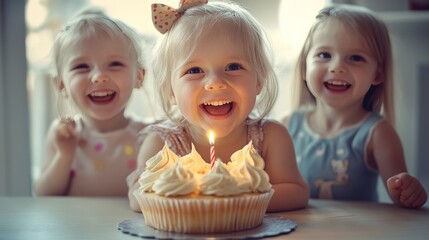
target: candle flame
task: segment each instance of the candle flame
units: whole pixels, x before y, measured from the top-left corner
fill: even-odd
[[[210,131],[209,136],[209,143],[212,145],[214,145],[215,141],[214,139],[214,135],[213,131]]]

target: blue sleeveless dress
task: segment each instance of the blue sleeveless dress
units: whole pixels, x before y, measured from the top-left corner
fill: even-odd
[[[381,116],[375,113],[370,113],[359,123],[344,130],[336,136],[326,138],[319,136],[310,129],[307,122],[307,111],[300,110],[293,113],[290,117],[287,127],[292,137],[296,154],[298,165],[300,172],[310,186],[310,198],[316,198],[345,200],[378,201],[377,186],[378,174],[375,169],[370,169],[365,158],[366,154],[366,147],[375,126],[383,120]]]

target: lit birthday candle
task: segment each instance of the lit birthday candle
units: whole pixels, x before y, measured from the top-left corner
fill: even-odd
[[[210,151],[210,159],[211,167],[212,169],[215,163],[215,149],[214,145],[215,141],[214,138],[214,134],[211,130],[209,134]]]

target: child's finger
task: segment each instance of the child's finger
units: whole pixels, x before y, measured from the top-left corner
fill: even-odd
[[[402,194],[408,196],[414,193],[420,185],[418,181],[416,179],[412,179],[414,180],[408,181],[407,180],[406,184],[402,184],[401,188],[402,190]]]
[[[423,198],[422,191],[418,191],[414,193],[406,199],[404,200],[403,201],[401,197],[401,203],[405,205],[403,206],[410,207],[414,207],[420,205],[423,200]]]
[[[423,191],[425,190],[421,191],[419,195],[415,201],[412,205],[412,206],[417,208],[422,206],[426,203],[427,199],[427,196],[425,191]]]
[[[68,125],[67,123],[61,122],[58,127],[58,132],[62,137],[69,138],[71,136]]]
[[[63,119],[61,119],[61,123],[65,123],[70,127],[72,128],[70,129],[75,129],[76,127],[76,123],[74,119],[69,117]]]
[[[404,190],[410,188],[410,185],[416,182],[416,179],[410,175],[406,173],[402,173],[398,175],[396,175],[400,178],[401,184],[401,189]]]
[[[413,186],[410,188],[405,191],[402,191],[401,193],[400,200],[402,203],[406,203],[408,205],[412,205],[419,197],[421,193],[421,189],[418,184],[416,186],[418,187],[414,187],[414,183]],[[411,191],[411,188],[412,188],[413,191]]]
[[[398,177],[394,176],[392,177],[390,177],[387,181],[387,185],[389,189],[393,189],[398,188],[401,186],[401,181]]]
[[[69,138],[73,135],[76,124],[74,120],[69,118],[65,118],[67,119],[62,119],[60,123],[59,122],[58,130],[61,136],[66,137],[64,138]]]

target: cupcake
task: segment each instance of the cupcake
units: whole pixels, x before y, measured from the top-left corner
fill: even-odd
[[[271,187],[268,176],[263,169],[263,161],[257,152],[251,152],[252,147],[250,143],[237,153],[233,163],[226,165],[218,159],[212,169],[193,148],[190,154],[180,158],[174,159],[166,146],[155,156],[149,162],[139,181],[141,187],[134,192],[139,204],[147,225],[159,230],[183,233],[223,233],[244,230],[256,227],[262,223],[266,210],[274,191]],[[150,168],[155,162],[162,163],[160,168]],[[158,173],[156,181],[146,176],[154,176]],[[239,158],[245,155],[247,160]]]

